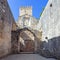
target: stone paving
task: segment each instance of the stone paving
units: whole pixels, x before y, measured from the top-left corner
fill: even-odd
[[[50,58],[46,58],[41,56],[37,54],[17,54],[15,55],[11,55],[2,59],[0,59],[1,60],[55,60],[57,59]]]

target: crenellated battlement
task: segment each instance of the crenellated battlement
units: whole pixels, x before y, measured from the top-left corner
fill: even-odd
[[[32,16],[32,7],[30,6],[25,7],[21,6],[19,10],[19,16],[25,15],[29,15]]]

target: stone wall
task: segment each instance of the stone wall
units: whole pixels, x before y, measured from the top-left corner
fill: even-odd
[[[41,16],[39,24],[41,23],[42,29],[42,47],[41,45],[42,48],[40,52],[42,52],[42,55],[48,57],[52,57],[59,58],[59,60],[60,60],[60,43],[59,45],[60,41],[60,26],[59,28],[60,24],[60,0],[49,0],[46,7],[45,8]]]
[[[36,30],[37,30],[37,25],[39,21],[35,18],[33,16],[27,15],[28,16],[27,18],[24,14],[23,16],[19,16],[18,19],[17,24],[19,28],[26,28],[24,27],[30,28]]]
[[[11,34],[12,26],[12,22],[14,19],[10,10],[9,6],[7,2],[7,0],[0,0],[0,57],[1,57],[9,53],[10,53],[11,49]]]
[[[11,42],[11,53],[13,54],[18,53],[18,40],[19,32],[15,31],[12,31],[11,34],[11,39],[12,37]]]
[[[40,20],[42,28],[42,33],[43,31],[42,36],[42,40],[47,41],[48,41],[48,39],[52,39],[51,38],[60,36],[60,26],[59,28],[60,24],[60,0],[55,0],[57,1],[53,0],[49,0],[41,16]],[[39,24],[40,24],[40,23],[39,22]],[[47,40],[46,38],[47,37]]]

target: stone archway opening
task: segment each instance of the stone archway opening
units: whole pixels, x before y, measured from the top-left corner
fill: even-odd
[[[35,49],[35,35],[33,34],[34,33],[27,29],[22,29],[20,32],[18,43],[18,52],[23,53],[34,53]]]

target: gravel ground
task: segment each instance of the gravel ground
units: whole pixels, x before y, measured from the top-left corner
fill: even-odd
[[[50,58],[46,58],[41,56],[37,54],[18,54],[14,55],[11,55],[6,57],[2,59],[0,59],[1,60],[55,60],[57,59]]]

